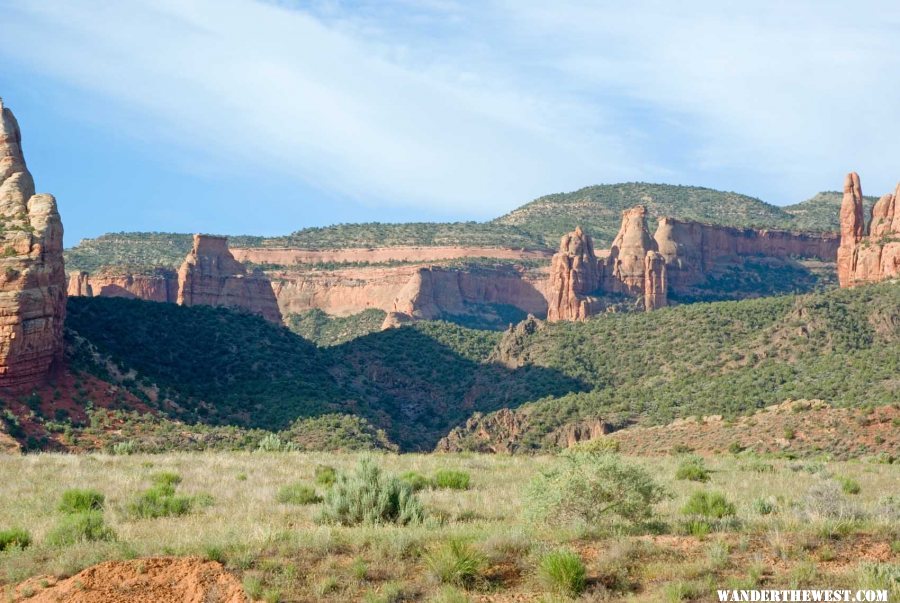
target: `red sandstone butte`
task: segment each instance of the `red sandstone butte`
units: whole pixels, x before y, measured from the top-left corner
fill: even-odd
[[[900,183],[893,192],[882,196],[872,208],[870,224],[867,231],[864,218],[862,192],[858,173],[852,172],[845,177],[840,215],[841,225],[841,240],[837,254],[838,276],[841,287],[851,287],[861,284],[900,278]]]

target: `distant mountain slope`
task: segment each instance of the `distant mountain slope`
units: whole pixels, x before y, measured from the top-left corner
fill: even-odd
[[[840,227],[839,213],[842,200],[842,193],[835,191],[825,191],[817,194],[811,198],[799,203],[781,208],[787,213],[794,217],[795,228],[800,230],[821,231],[839,231]],[[864,196],[865,216],[867,220],[871,217],[871,209],[878,198],[873,196]]]
[[[749,196],[699,187],[641,183],[624,183],[591,186],[573,192],[548,195],[537,199],[495,220],[494,223],[514,226],[541,239],[549,246],[556,246],[560,237],[580,225],[595,238],[598,247],[606,247],[611,243],[620,226],[622,211],[641,203],[648,208],[652,231],[657,217],[665,216],[740,227],[794,228],[793,218],[779,208]]]
[[[836,231],[840,194],[822,193],[805,202],[782,209],[749,196],[700,187],[638,183],[591,186],[572,192],[544,196],[490,222],[420,223],[359,223],[307,228],[280,237],[230,236],[231,247],[254,246],[330,249],[396,246],[440,246],[449,245],[556,249],[560,236],[580,225],[593,235],[599,248],[608,246],[619,229],[622,210],[641,204],[648,206],[653,229],[656,218],[662,215],[741,227],[759,227],[817,231]],[[157,267],[176,268],[191,248],[191,239],[189,234],[132,232],[107,234],[83,241],[65,252],[67,271],[83,270],[93,272],[105,267],[136,270]]]

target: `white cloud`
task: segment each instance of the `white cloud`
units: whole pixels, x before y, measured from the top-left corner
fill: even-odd
[[[797,200],[824,188],[836,188],[847,169],[861,170],[868,193],[887,190],[899,176],[896,161],[899,54],[895,43],[900,17],[893,2],[856,2],[850,15],[841,2],[696,3],[497,0],[491,3],[435,2],[258,2],[227,0],[103,2],[99,0],[30,2],[22,0],[5,7],[0,55],[109,99],[140,119],[109,126],[129,128],[140,139],[185,147],[214,158],[222,169],[264,173],[274,170],[321,189],[367,203],[434,207],[489,217],[542,193],[628,179],[660,180],[721,186],[779,201]]]

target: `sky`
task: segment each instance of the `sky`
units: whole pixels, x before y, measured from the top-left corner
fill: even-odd
[[[0,0],[0,95],[21,123],[26,159],[40,191],[56,195],[66,228],[66,245],[110,231],[162,231],[273,235],[339,222],[492,219],[538,196],[603,183],[640,181],[695,185],[740,192],[780,205],[801,201],[822,190],[838,190],[847,171],[858,170],[866,194],[884,194],[900,179],[900,3],[804,1],[728,1],[428,0],[291,1],[213,0]]]

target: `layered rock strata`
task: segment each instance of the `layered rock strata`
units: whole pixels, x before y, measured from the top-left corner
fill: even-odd
[[[226,237],[221,237],[197,234],[193,240],[193,249],[185,259],[178,272],[178,286],[177,303],[184,306],[203,305],[240,308],[259,315],[273,322],[280,323],[282,319],[270,280],[264,276],[248,273],[244,265],[234,259],[228,248]]]
[[[0,101],[0,241],[0,387],[25,388],[40,384],[47,376],[53,364],[61,359],[63,348],[63,329],[66,299],[66,281],[63,259],[63,228],[54,197],[47,194],[36,194],[33,179],[26,166],[22,150],[20,129],[14,116]]]
[[[900,278],[900,183],[893,192],[882,196],[873,207],[868,228],[865,223],[862,192],[858,174],[851,172],[845,178],[840,216],[841,226],[840,246],[837,252],[838,276],[841,287],[848,287],[890,279]]]
[[[159,269],[152,272],[143,274],[106,272],[91,274],[83,272],[69,274],[68,287],[68,296],[103,297],[119,297],[133,299],[141,299],[149,301],[176,303],[178,293],[178,276],[175,271],[166,269]]]

